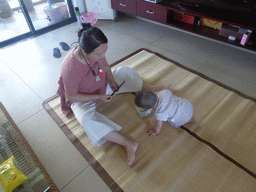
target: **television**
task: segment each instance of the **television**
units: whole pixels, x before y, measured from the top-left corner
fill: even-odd
[[[256,10],[255,5],[256,5],[256,1],[254,0],[166,0],[171,2],[171,5],[181,10],[186,11],[192,12],[196,14],[200,14],[217,17],[220,16],[225,18],[226,17],[234,18],[243,17],[243,18],[252,16],[254,11]]]

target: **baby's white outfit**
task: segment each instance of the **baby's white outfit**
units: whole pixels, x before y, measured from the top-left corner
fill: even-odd
[[[188,100],[180,98],[172,94],[172,92],[168,90],[163,90],[157,94],[159,100],[155,109],[155,115],[157,120],[162,121],[168,121],[172,126],[177,128],[189,122],[193,115],[193,106]]]

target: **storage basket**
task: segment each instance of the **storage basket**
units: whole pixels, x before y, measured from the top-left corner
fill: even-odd
[[[95,27],[96,26],[97,18],[97,13],[93,12],[88,12],[84,13],[81,15],[81,19],[82,23],[91,23],[91,26]]]
[[[54,24],[64,20],[70,17],[69,16],[67,5],[65,2],[58,2],[60,3],[55,3],[51,5],[51,9],[49,6],[46,6],[44,9],[44,11],[48,17],[51,22],[51,24]]]

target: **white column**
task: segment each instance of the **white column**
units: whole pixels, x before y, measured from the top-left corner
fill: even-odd
[[[81,14],[87,12],[86,4],[85,0],[72,0],[74,5],[74,7],[78,7]]]

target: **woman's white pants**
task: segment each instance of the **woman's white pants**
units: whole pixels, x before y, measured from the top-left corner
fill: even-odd
[[[72,103],[71,107],[74,114],[79,123],[81,124],[90,140],[94,146],[99,146],[107,141],[102,138],[110,132],[114,130],[120,131],[122,127],[121,127],[109,119],[105,116],[101,114],[96,111],[96,103],[92,101],[90,102],[76,102]],[[137,72],[130,68],[126,67],[119,67],[112,70],[112,73],[115,80],[119,86],[125,79],[125,82],[116,94],[118,93],[131,92],[137,92],[142,90],[143,81]],[[111,95],[112,91],[109,85],[107,84],[106,95]]]

